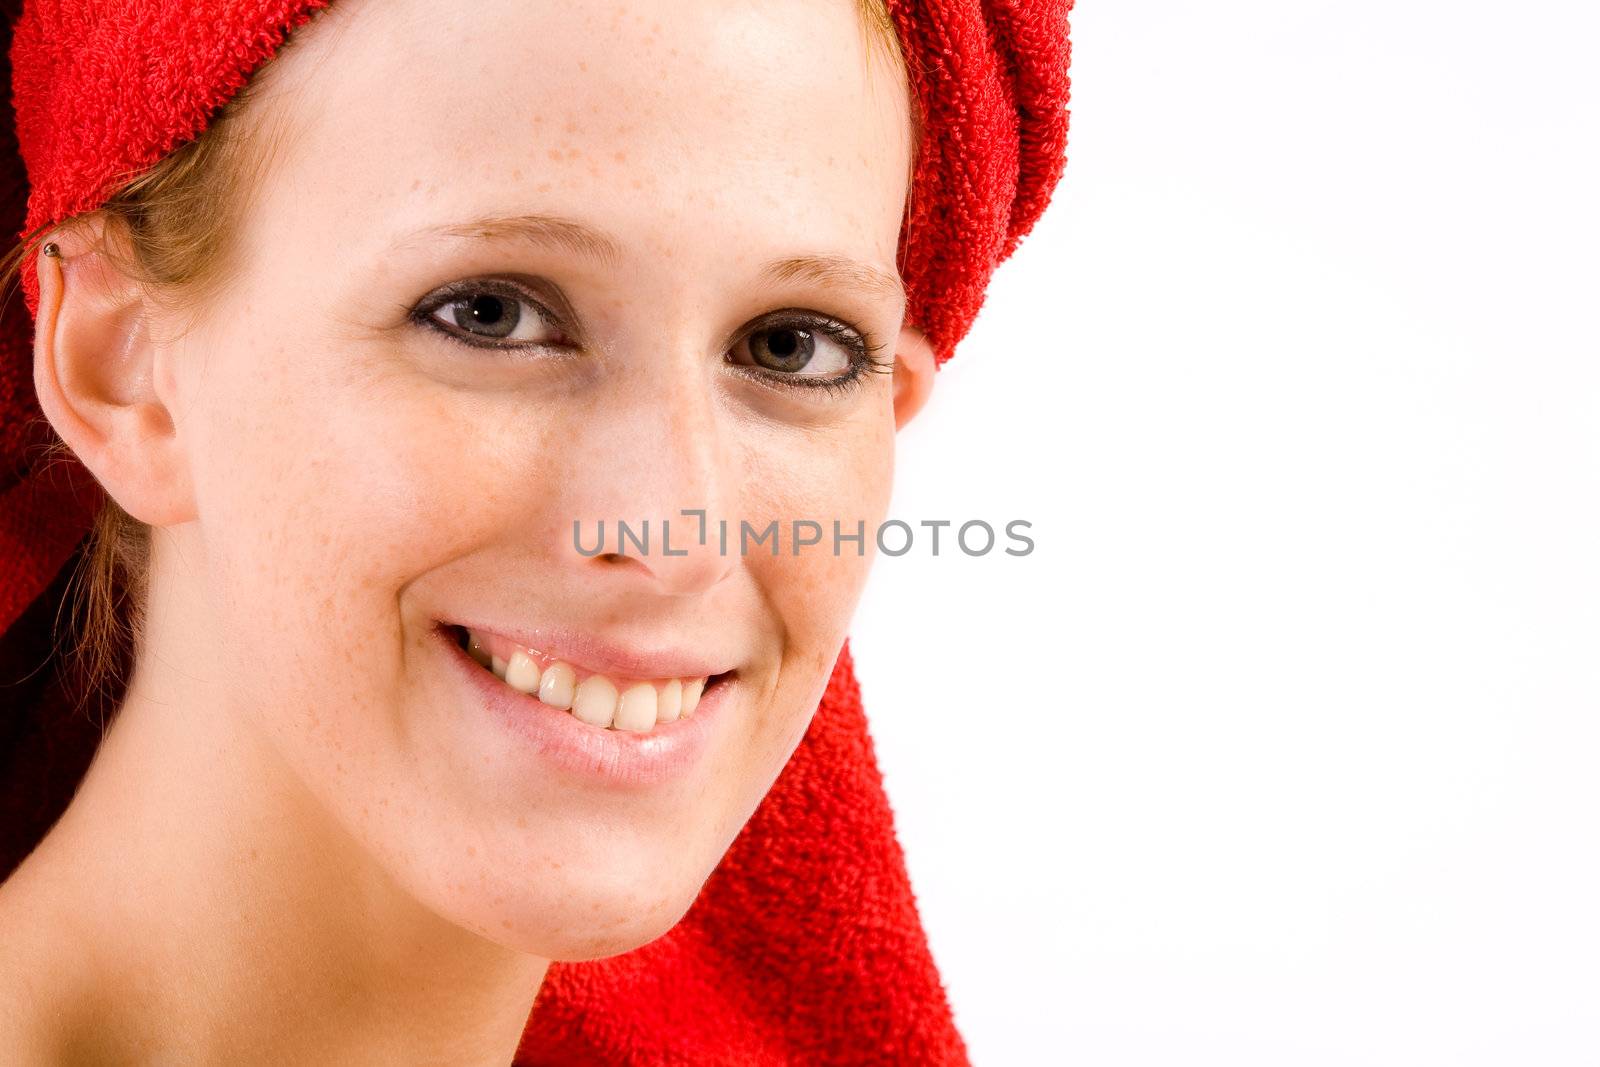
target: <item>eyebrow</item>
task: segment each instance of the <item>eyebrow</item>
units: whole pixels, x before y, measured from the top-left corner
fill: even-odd
[[[545,214],[488,215],[463,222],[426,227],[406,235],[394,244],[396,249],[441,239],[490,240],[520,240],[543,247],[554,246],[572,253],[615,265],[623,255],[620,243],[607,234],[571,219]]]
[[[830,254],[815,254],[783,258],[769,263],[762,271],[763,276],[773,281],[807,280],[826,286],[860,290],[892,301],[903,311],[907,302],[906,290],[899,275],[843,256]]]
[[[614,266],[624,257],[621,243],[610,234],[569,218],[548,214],[489,215],[464,222],[428,227],[411,233],[397,241],[396,249],[437,239],[496,240],[519,240],[541,247],[554,247]],[[908,297],[900,274],[838,254],[807,254],[780,258],[767,264],[761,271],[762,278],[773,283],[802,280],[830,287],[858,290],[893,301],[903,311]]]

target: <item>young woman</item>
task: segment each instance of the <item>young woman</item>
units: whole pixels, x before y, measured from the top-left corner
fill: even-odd
[[[117,578],[90,587],[89,655],[108,659],[119,622],[134,635],[111,721],[71,802],[0,889],[0,1040],[19,1062],[505,1063],[866,1061],[955,1062],[962,1054],[913,912],[868,750],[820,747],[811,763],[840,774],[799,783],[740,861],[731,850],[830,703],[857,741],[845,638],[891,492],[895,432],[918,413],[993,268],[1041,211],[1060,168],[1066,30],[1022,46],[1023,12],[985,13],[983,4],[892,10],[852,2],[555,4],[486,0],[455,12],[413,0],[341,0],[258,11],[220,3],[214,26],[192,5],[84,5],[91,29],[59,12],[24,11],[13,53],[21,144],[34,185],[22,268],[35,325],[29,355],[38,410],[104,495],[84,572]],[[178,60],[226,107],[152,163],[74,201],[47,183],[63,152],[116,157],[97,139],[68,140],[75,100],[52,91],[110,40],[136,57],[98,114]],[[946,234],[908,270],[904,231],[918,204],[928,101],[947,113],[993,110],[1010,122],[1010,152],[935,160],[940,188],[991,165],[1011,182],[973,267]],[[985,77],[927,86],[917,19],[937,39],[976,14],[966,40]],[[768,954],[730,977],[713,942],[765,931]],[[830,800],[867,814],[836,821],[872,848],[854,855],[825,853]],[[802,544],[800,520],[867,537]],[[856,945],[886,899],[894,936]],[[856,914],[825,886],[830,871],[861,889]],[[980,172],[956,192],[993,205],[997,192]],[[581,970],[654,950],[642,969]],[[132,124],[107,124],[112,139],[152,137]],[[232,46],[243,88],[212,53]],[[561,965],[574,964],[565,1001],[554,995]],[[619,522],[654,539],[621,543]]]

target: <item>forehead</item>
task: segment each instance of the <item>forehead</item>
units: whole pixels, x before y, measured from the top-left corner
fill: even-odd
[[[855,0],[779,0],[757,4],[675,0],[598,5],[480,0],[466,17],[442,17],[434,6],[410,0],[337,0],[279,59],[260,101],[278,133],[262,201],[276,201],[273,224],[340,239],[344,254],[377,250],[419,229],[489,215],[533,211],[577,219],[619,237],[628,256],[691,255],[699,245],[754,259],[804,252],[848,255],[893,268],[910,158],[910,121],[904,79],[866,35]]]

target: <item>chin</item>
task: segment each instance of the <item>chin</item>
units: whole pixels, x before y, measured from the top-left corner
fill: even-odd
[[[507,948],[549,960],[577,962],[622,954],[660,938],[681,920],[697,897],[705,878],[674,872],[674,867],[653,854],[649,864],[605,864],[544,856],[529,862],[526,875],[504,866],[456,872],[426,889],[422,902],[446,920]]]
[[[682,917],[687,907],[675,912],[668,920],[647,923],[634,916],[609,916],[615,925],[609,928],[573,929],[560,930],[542,929],[526,942],[514,947],[552,961],[577,962],[606,958],[630,952],[656,940],[672,929]],[[591,918],[603,920],[608,917],[595,915]]]
[[[549,960],[576,962],[610,957],[637,949],[663,936],[679,922],[695,898],[694,892],[662,893],[658,888],[612,898],[583,900],[581,888],[574,888],[571,894],[563,893],[554,899],[544,893],[526,902],[516,915],[499,915],[497,922],[501,936],[494,938],[502,945]]]

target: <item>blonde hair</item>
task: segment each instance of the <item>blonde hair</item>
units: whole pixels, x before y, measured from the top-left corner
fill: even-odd
[[[274,64],[268,61],[215,114],[202,132],[149,167],[120,181],[102,206],[82,217],[101,216],[106,230],[124,238],[132,258],[118,254],[113,241],[102,245],[101,251],[165,307],[178,312],[196,312],[237,267],[229,241],[250,190],[269,164],[274,137],[245,121],[250,102],[270,79]],[[151,530],[146,524],[132,517],[108,493],[83,544],[69,588],[75,632],[69,655],[79,674],[85,702],[105,690],[109,695],[125,681],[121,672],[143,641]],[[905,80],[906,59],[886,0],[856,0],[869,46],[878,48]],[[49,236],[74,223],[70,220],[32,230],[0,260],[0,291],[10,291],[23,263]],[[910,95],[914,171],[922,137],[922,119],[914,93]],[[43,461],[50,462],[71,450],[56,437]],[[292,34],[277,51],[279,55],[298,38]]]

